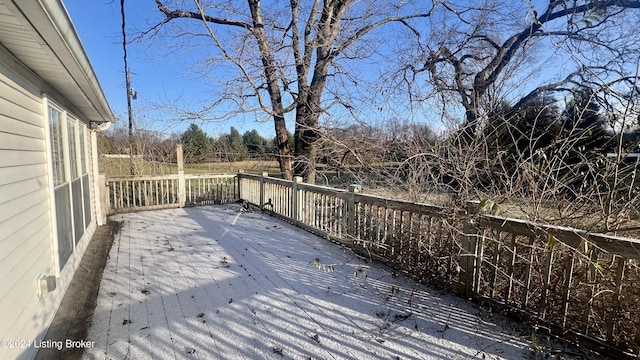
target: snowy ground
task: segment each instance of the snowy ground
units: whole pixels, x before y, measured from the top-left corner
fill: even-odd
[[[519,333],[501,317],[491,314],[464,300],[412,282],[384,266],[363,261],[348,250],[264,214],[238,212],[240,205],[175,209],[119,215],[113,219],[124,222],[121,233],[116,236],[103,277],[88,340],[95,341],[95,348],[84,351],[84,359],[377,359],[519,359],[529,357],[530,335]]]

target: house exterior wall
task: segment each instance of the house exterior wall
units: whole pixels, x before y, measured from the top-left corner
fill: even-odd
[[[0,339],[17,342],[1,344],[0,349],[0,359],[31,359],[36,355],[38,343],[44,336],[60,304],[96,226],[95,205],[93,199],[92,144],[88,124],[82,119],[75,117],[76,130],[83,126],[85,168],[78,171],[76,184],[86,178],[84,185],[78,185],[91,195],[89,202],[83,199],[75,203],[70,200],[71,207],[79,205],[84,210],[72,212],[75,222],[79,215],[82,222],[82,236],[73,239],[72,251],[63,267],[60,262],[58,238],[57,234],[55,193],[62,185],[55,186],[52,168],[52,151],[48,107],[53,105],[65,118],[74,116],[59,104],[68,103],[44,84],[36,75],[0,48],[0,293]],[[37,280],[41,275],[56,276],[56,290],[39,294]],[[74,176],[67,167],[69,193],[73,193],[71,185]],[[67,152],[70,148],[66,142],[64,148]],[[76,162],[82,160],[77,155]]]

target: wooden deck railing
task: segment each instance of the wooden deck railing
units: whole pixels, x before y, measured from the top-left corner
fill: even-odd
[[[126,212],[188,206],[236,202],[239,198],[239,189],[236,175],[218,175],[204,174],[192,175],[172,174],[157,176],[126,176],[106,178],[106,189],[107,213],[112,214]]]
[[[477,204],[471,204],[463,211],[361,194],[354,185],[347,191],[289,181],[256,175],[239,174],[241,198],[274,215],[322,236],[350,247],[362,255],[381,261],[418,279],[444,286],[463,296],[492,304],[535,323],[555,333],[577,341],[615,357],[636,357],[640,352],[640,256],[640,240],[592,233],[576,229],[540,224],[514,219],[478,214]]]

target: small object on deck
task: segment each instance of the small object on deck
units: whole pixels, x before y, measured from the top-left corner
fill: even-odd
[[[264,204],[263,205],[263,211],[268,209],[266,208],[269,207],[269,209],[267,210],[273,211],[274,207],[271,198],[269,198],[267,202]]]
[[[253,212],[248,201],[243,201],[242,206],[242,207],[237,211],[241,213],[247,212],[249,213]]]
[[[407,313],[409,314],[395,314],[394,317],[394,321],[403,321],[407,319],[411,316],[411,313]]]

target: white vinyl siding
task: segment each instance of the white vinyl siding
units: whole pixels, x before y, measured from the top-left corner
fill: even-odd
[[[86,124],[46,97],[34,85],[4,68],[0,51],[0,286],[3,290],[0,299],[0,309],[8,309],[0,322],[0,339],[41,339],[54,315],[95,228],[95,222],[92,214],[91,181],[88,170],[92,169],[89,141],[89,131]],[[54,275],[58,277],[55,291],[37,296],[36,279],[42,275]],[[32,358],[38,349],[0,349],[0,358]]]
[[[0,70],[0,286],[3,294],[0,298],[0,309],[5,309],[0,326],[0,339],[19,338],[30,339],[38,334],[34,332],[23,332],[24,324],[30,322],[45,322],[45,327],[48,320],[35,312],[28,312],[28,308],[35,309],[40,306],[36,291],[36,280],[39,275],[54,272],[52,261],[53,248],[51,239],[48,165],[42,101],[38,91],[16,77],[11,78]],[[10,349],[0,349],[1,353]]]

